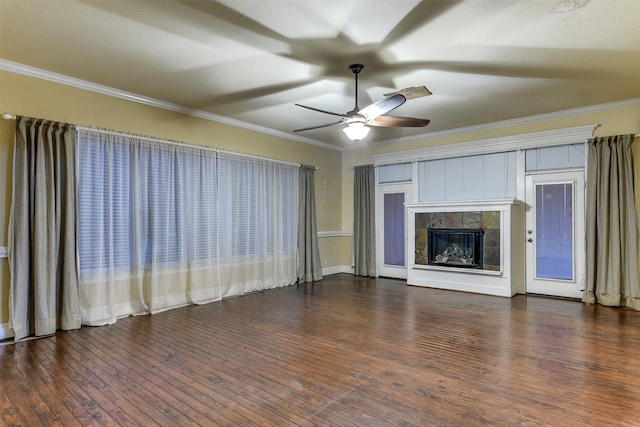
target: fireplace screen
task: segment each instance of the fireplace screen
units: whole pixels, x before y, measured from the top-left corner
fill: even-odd
[[[428,264],[433,265],[483,269],[483,241],[484,229],[464,229],[460,228],[452,229],[448,229],[428,228]]]

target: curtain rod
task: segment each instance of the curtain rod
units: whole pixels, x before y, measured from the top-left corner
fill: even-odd
[[[131,134],[117,131],[83,126],[78,125],[74,125],[78,130],[89,131],[95,131],[109,133],[116,135],[127,135],[142,139],[159,142],[177,145],[180,146],[201,149],[207,149],[223,153],[237,155],[254,159],[267,160],[283,164],[300,167],[300,163],[290,162],[278,159],[271,158],[243,153],[224,150],[218,148],[201,145],[184,143],[184,142],[168,140],[156,137]],[[16,116],[9,113],[3,113],[2,118],[6,120],[15,120]],[[315,171],[319,169],[314,166]]]
[[[301,166],[301,163],[290,162],[282,160],[270,158],[262,156],[248,154],[244,153],[229,151],[223,149],[215,148],[216,152],[235,155],[239,155],[245,157],[262,160],[267,160],[294,166]],[[317,170],[317,166],[315,169]]]
[[[8,120],[15,120],[16,118],[16,116],[9,113],[3,113],[2,116],[3,119]],[[635,132],[634,137],[640,137],[640,133],[636,133]],[[195,146],[193,147],[205,147],[203,146],[193,145]],[[350,170],[353,170],[353,167],[351,167]],[[285,163],[289,163],[290,162],[286,162],[282,161]],[[262,157],[256,156],[254,156],[260,158]],[[85,128],[88,129],[92,129],[90,128]],[[243,153],[239,153],[237,154],[241,154]],[[290,164],[294,164],[296,163],[292,163]]]
[[[177,141],[169,140],[148,136],[126,133],[128,132],[120,132],[113,130],[82,126],[78,125],[74,125],[75,128],[80,131],[91,131],[115,135],[128,136],[134,137],[139,139],[144,140],[155,142],[159,142],[193,148],[207,149],[217,151],[215,148],[211,147],[201,146],[184,143]]]
[[[351,170],[351,171],[355,169],[355,166],[353,166],[348,169]],[[375,165],[371,165],[375,168],[376,168],[380,165],[377,165],[373,164]],[[367,165],[360,165],[363,166],[369,166]]]
[[[168,140],[162,138],[156,137],[133,134],[111,130],[88,127],[76,125],[76,129],[84,131],[95,131],[117,135],[126,135],[145,140],[170,144],[178,146],[215,151],[217,153],[223,153],[261,160],[266,160],[287,165],[300,167],[299,163],[285,161],[283,160],[254,155],[238,152],[229,151],[219,148],[195,144],[184,143],[180,141]]]

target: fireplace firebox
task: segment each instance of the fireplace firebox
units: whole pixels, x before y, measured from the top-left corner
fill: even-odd
[[[428,264],[433,265],[449,267],[457,267],[483,269],[483,241],[484,229],[456,228],[428,228]]]

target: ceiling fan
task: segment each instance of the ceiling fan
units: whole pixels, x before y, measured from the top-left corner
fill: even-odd
[[[354,109],[344,114],[336,113],[300,104],[295,105],[315,111],[341,117],[339,121],[321,125],[293,130],[299,132],[342,124],[348,124],[343,130],[351,140],[362,140],[369,132],[369,126],[384,127],[423,127],[428,125],[431,120],[407,117],[389,116],[384,114],[400,106],[408,100],[430,95],[432,93],[424,86],[407,88],[395,92],[384,94],[385,98],[370,105],[360,110],[358,106],[358,75],[365,66],[361,64],[353,64],[349,66],[355,77],[355,105]]]

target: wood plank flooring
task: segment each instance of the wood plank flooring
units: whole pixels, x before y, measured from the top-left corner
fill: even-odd
[[[271,290],[201,306],[190,306],[150,316],[130,317],[106,327],[88,327],[47,338],[0,347],[0,424],[10,426],[133,426],[313,426],[640,426],[640,312],[585,304],[576,301],[519,295],[511,299],[408,286],[402,280],[358,278],[340,273],[316,283]]]

